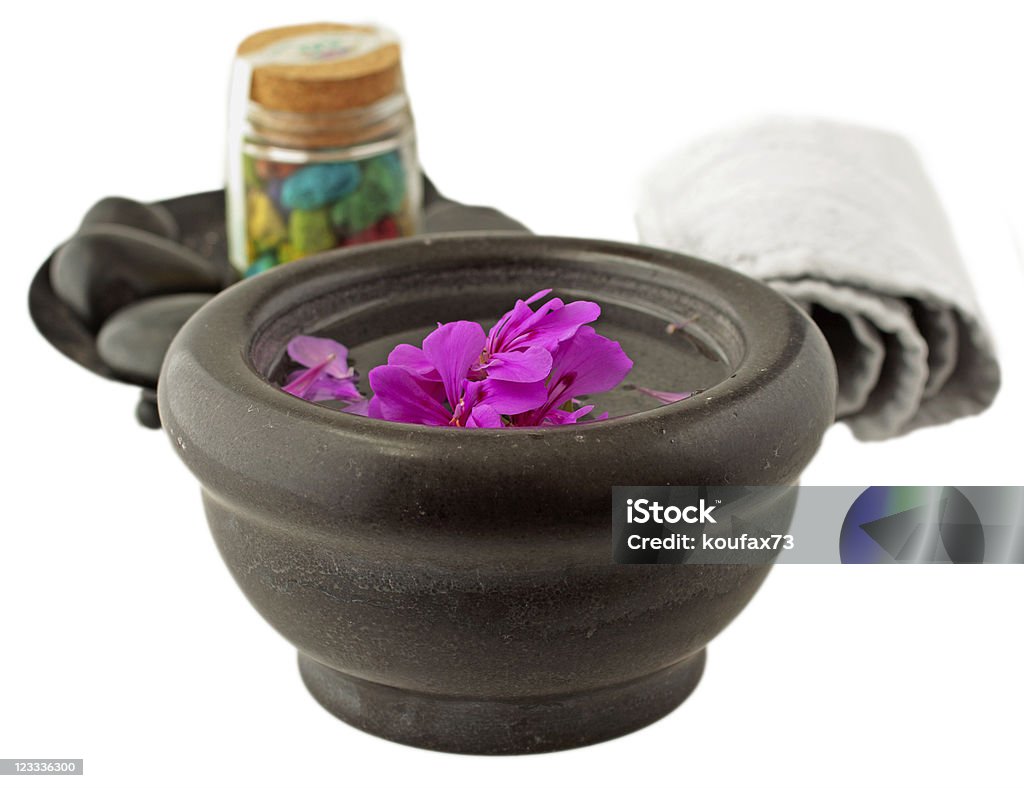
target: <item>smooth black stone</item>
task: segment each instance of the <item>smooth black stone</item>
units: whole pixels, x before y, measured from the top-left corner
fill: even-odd
[[[103,321],[116,311],[138,300],[153,296],[187,292],[215,292],[222,288],[222,277],[216,268],[194,252],[183,246],[140,230],[104,225],[86,229],[70,239],[55,254],[51,271],[51,283],[56,294],[91,328],[98,328]]]
[[[523,224],[491,207],[468,205],[454,201],[441,194],[431,180],[423,175],[423,233],[444,233],[466,231],[530,232]]]
[[[140,398],[135,411],[137,421],[143,426],[152,429],[159,429],[161,424],[155,390],[149,389],[143,389],[140,394]]]
[[[86,214],[81,223],[82,228],[98,225],[112,224],[129,227],[148,232],[175,241],[179,236],[178,225],[171,213],[160,204],[147,204],[123,197],[107,197],[94,204]]]
[[[182,326],[213,295],[202,293],[187,293],[145,299],[121,309],[105,321],[97,337],[97,351],[104,362],[129,381],[155,387],[166,351]]]
[[[493,208],[482,206],[469,206],[448,201],[444,201],[424,208],[424,233],[441,233],[465,231],[529,232],[524,225]]]

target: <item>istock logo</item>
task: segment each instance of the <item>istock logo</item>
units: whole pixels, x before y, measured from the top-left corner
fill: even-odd
[[[689,524],[717,523],[712,514],[717,505],[708,506],[706,501],[702,498],[697,505],[686,506],[681,508],[676,506],[665,506],[656,501],[652,502],[645,498],[627,499],[627,522],[631,524],[675,524],[682,522]]]

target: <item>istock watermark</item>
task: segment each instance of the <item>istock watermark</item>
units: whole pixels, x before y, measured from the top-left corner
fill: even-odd
[[[641,524],[651,522],[659,524],[676,524],[682,522],[689,524],[702,523],[717,523],[712,514],[717,505],[708,505],[705,499],[701,498],[697,504],[685,506],[681,508],[677,506],[664,506],[657,501],[651,501],[646,498],[627,499],[627,522]]]
[[[612,493],[612,554],[616,563],[678,564],[855,563],[890,564],[1024,564],[1024,487],[925,487],[665,486],[659,487],[614,487]]]

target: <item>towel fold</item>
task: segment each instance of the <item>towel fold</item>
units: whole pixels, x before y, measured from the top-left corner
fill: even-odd
[[[900,136],[872,129],[824,121],[771,118],[709,136],[670,158],[649,175],[642,187],[637,218],[641,240],[720,263],[766,282],[804,307],[823,331],[835,355],[839,377],[837,412],[860,440],[883,439],[980,412],[992,403],[1001,380],[993,346],[940,202],[912,146]]]

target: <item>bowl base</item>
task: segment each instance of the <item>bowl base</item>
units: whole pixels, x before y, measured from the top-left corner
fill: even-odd
[[[706,651],[701,651],[660,671],[623,684],[578,694],[518,699],[485,700],[424,694],[362,680],[330,668],[299,652],[299,668],[305,685],[319,703],[337,717],[359,729],[390,740],[422,748],[456,753],[497,755],[538,753],[586,746],[630,733],[650,724],[672,711],[690,695],[703,673]]]

